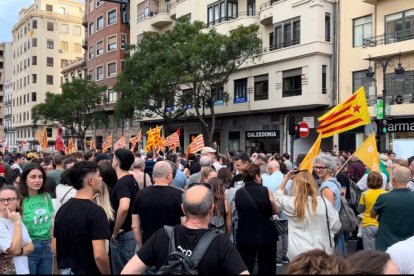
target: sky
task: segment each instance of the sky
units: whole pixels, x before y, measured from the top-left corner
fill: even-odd
[[[12,42],[12,36],[11,32],[14,24],[16,24],[19,18],[19,12],[21,7],[28,7],[33,4],[34,0],[0,0],[0,42]]]

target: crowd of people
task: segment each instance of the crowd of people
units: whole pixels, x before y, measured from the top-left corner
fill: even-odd
[[[67,155],[63,152],[46,153],[38,152],[0,154],[0,274],[153,274],[187,269],[200,274],[276,274],[276,266],[286,266],[285,274],[414,274],[414,263],[410,261],[414,251],[414,158],[399,159],[390,150],[381,154],[380,172],[371,171],[350,152],[322,152],[313,160],[313,171],[300,170],[300,165],[306,154],[299,154],[293,162],[288,153],[278,154],[253,153],[249,155],[241,151],[232,151],[225,155],[210,147],[204,147],[199,154],[161,153],[139,151],[134,153],[126,149],[119,149],[114,152],[79,152]],[[358,225],[350,230],[344,226],[342,211],[348,206],[358,219]],[[347,245],[351,239],[357,240],[357,253],[347,253]]]

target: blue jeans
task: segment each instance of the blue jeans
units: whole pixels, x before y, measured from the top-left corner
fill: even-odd
[[[50,240],[33,240],[34,250],[28,257],[28,262],[30,274],[34,275],[41,274],[52,274],[53,270],[53,256],[51,250],[51,245]]]
[[[347,250],[346,245],[344,232],[339,232],[338,235],[338,242],[336,246],[336,252],[345,257],[347,256]]]
[[[111,260],[112,270],[113,274],[119,274],[130,259],[134,256],[135,252],[136,243],[132,231],[130,231],[125,233],[121,232],[117,237],[116,243],[110,239]]]

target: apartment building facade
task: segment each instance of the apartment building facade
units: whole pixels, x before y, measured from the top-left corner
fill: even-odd
[[[12,122],[12,90],[13,84],[12,80],[13,76],[13,52],[12,43],[6,41],[3,45],[3,54],[4,60],[2,78],[4,82],[2,80],[3,85],[4,97],[4,108],[2,106],[2,110],[4,109],[4,119],[3,123],[4,129],[4,138],[6,138],[7,145],[7,149],[12,152],[17,150],[17,145],[15,139],[15,135]]]
[[[36,0],[29,8],[21,8],[19,15],[19,20],[13,27],[13,76],[12,80],[13,86],[12,109],[13,107],[12,123],[16,133],[16,143],[20,144],[29,143],[33,146],[38,143],[36,129],[43,129],[43,126],[33,124],[33,115],[31,111],[32,107],[45,101],[46,92],[60,93],[61,75],[61,68],[67,65],[68,61],[83,56],[81,44],[84,36],[84,30],[82,26],[82,19],[84,12],[84,4],[74,0]],[[47,134],[50,146],[54,144],[56,132],[56,127],[47,126]]]
[[[414,52],[413,48],[414,36],[414,2],[401,0],[352,0],[340,2],[340,15],[339,62],[340,66],[339,83],[340,99],[342,100],[348,97],[361,85],[365,87],[370,113],[372,120],[377,123],[375,107],[378,98],[383,98],[384,78],[385,72],[385,80],[386,98],[385,103],[387,124],[386,144],[388,149],[396,151],[398,156],[403,158],[414,155]],[[367,135],[362,127],[339,136],[339,142],[344,147],[354,148],[359,146]],[[405,70],[403,76],[396,74],[395,68],[400,64]],[[370,65],[374,73],[372,78],[367,75]]]
[[[295,141],[294,153],[307,152],[316,139],[317,117],[325,113],[328,108],[337,103],[336,72],[336,57],[335,32],[334,28],[337,10],[336,1],[324,0],[311,1],[281,0],[277,1],[251,0],[227,0],[213,1],[181,0],[175,1],[131,0],[131,43],[135,44],[141,39],[144,31],[164,33],[173,27],[176,19],[185,16],[192,22],[198,20],[205,22],[209,28],[215,28],[219,33],[227,34],[239,25],[246,26],[253,23],[260,25],[259,34],[262,41],[263,53],[260,60],[253,63],[247,62],[231,75],[229,81],[221,90],[229,92],[230,102],[217,101],[215,108],[217,125],[213,140],[220,146],[220,151],[233,150],[275,152],[289,152],[288,117],[294,114],[296,123],[302,121],[308,122],[311,129],[308,137]],[[201,124],[196,120],[177,122],[177,127],[181,127],[182,145],[186,148],[194,135],[201,133]],[[322,147],[329,149],[333,148],[333,139],[323,139]],[[143,128],[149,128],[160,122],[155,120],[145,119]]]
[[[132,120],[117,120],[114,115],[114,108],[117,100],[120,95],[113,87],[117,80],[117,76],[123,68],[124,61],[129,55],[126,49],[129,39],[130,32],[126,12],[121,4],[97,0],[85,0],[85,16],[83,20],[83,24],[85,28],[85,38],[83,44],[85,51],[85,57],[86,73],[99,85],[107,85],[107,90],[103,98],[103,107],[106,117],[106,123],[87,130],[86,137],[88,141],[94,139],[98,148],[100,148],[106,136],[112,133],[114,142],[120,137],[123,131],[127,137],[135,136],[139,128],[139,122]]]
[[[4,110],[5,106],[4,101],[5,78],[5,71],[6,67],[5,62],[5,55],[6,43],[0,43],[0,139],[1,139],[5,138],[4,131],[5,126],[4,123]]]

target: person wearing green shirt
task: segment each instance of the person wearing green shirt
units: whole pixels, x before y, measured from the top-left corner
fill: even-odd
[[[23,198],[22,205],[22,220],[28,230],[29,235],[33,242],[34,250],[28,257],[30,274],[52,274],[53,270],[53,256],[51,250],[51,238],[53,210],[53,206],[50,195],[45,190],[43,184],[46,179],[46,174],[43,168],[38,163],[31,163],[24,167],[24,168],[20,181],[21,190]]]

